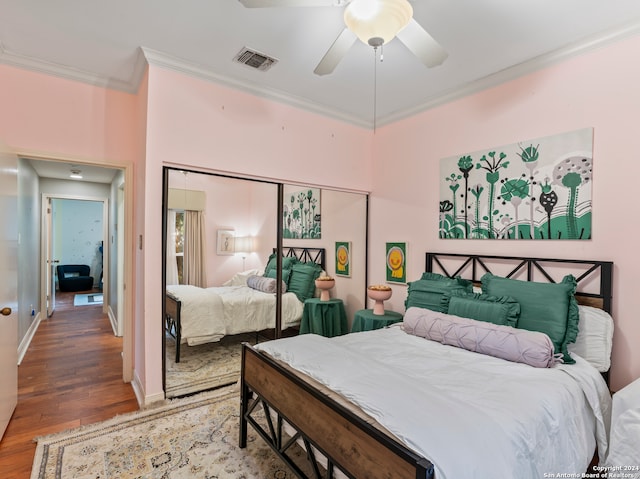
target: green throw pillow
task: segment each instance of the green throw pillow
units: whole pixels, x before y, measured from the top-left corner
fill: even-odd
[[[520,305],[521,310],[516,328],[542,332],[549,336],[554,345],[555,354],[562,353],[564,362],[571,365],[575,362],[570,356],[567,349],[567,344],[575,342],[578,331],[579,311],[575,293],[577,285],[575,277],[568,275],[564,277],[561,283],[543,283],[515,280],[496,276],[487,272],[482,278],[482,290],[487,294],[495,296],[512,296]]]
[[[506,326],[516,327],[520,312],[520,305],[513,297],[506,296],[497,297],[479,293],[470,293],[457,290],[453,290],[443,296],[443,304],[447,309],[447,313],[453,315]]]
[[[282,274],[282,281],[286,284],[288,284],[291,273],[291,269],[283,269]],[[264,276],[270,278],[277,278],[277,269],[273,268],[267,271]]]
[[[407,298],[405,301],[405,308],[414,307],[426,308],[435,311],[446,313],[446,306],[442,305],[444,295],[451,291],[457,290],[471,293],[473,286],[472,282],[458,277],[454,278],[450,278],[436,273],[423,273],[420,280],[409,282]]]
[[[266,267],[265,266],[264,276],[271,277],[275,277],[276,265],[277,258],[276,253],[272,253],[269,257]],[[290,270],[293,265],[298,262],[297,258],[293,257],[284,257],[282,258],[283,278],[284,281],[284,270]]]
[[[320,265],[311,262],[305,263],[297,263],[293,264],[287,287],[288,292],[292,292],[295,293],[299,300],[302,301],[314,297],[315,291],[315,279],[320,276],[322,269]]]

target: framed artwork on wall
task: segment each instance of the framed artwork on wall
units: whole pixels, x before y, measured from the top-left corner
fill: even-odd
[[[221,229],[217,231],[217,248],[216,253],[219,255],[233,255],[235,252],[235,231],[227,229]]]
[[[351,242],[335,242],[335,272],[336,276],[350,277],[351,255]]]
[[[283,225],[283,238],[288,239],[321,239],[321,190],[317,188],[307,188],[295,187],[284,185]]]
[[[588,240],[592,238],[592,201],[593,127],[577,130],[441,159],[440,167],[439,237],[449,239],[556,240]]]
[[[407,242],[386,242],[386,282],[393,283],[406,284],[406,262]]]

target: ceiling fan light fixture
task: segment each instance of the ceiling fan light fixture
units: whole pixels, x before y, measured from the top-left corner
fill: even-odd
[[[354,0],[345,8],[344,19],[346,25],[363,43],[368,44],[371,38],[382,38],[385,44],[394,38],[411,20],[413,13],[412,7],[407,0]]]

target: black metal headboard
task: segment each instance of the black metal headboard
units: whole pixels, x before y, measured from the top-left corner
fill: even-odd
[[[612,301],[613,262],[608,261],[541,258],[524,257],[427,252],[425,271],[443,274],[448,277],[460,276],[479,284],[482,275],[488,272],[510,278],[522,278],[528,281],[538,281],[555,283],[554,274],[573,274],[577,280],[577,288],[576,297],[579,303],[597,307],[611,313]],[[591,289],[587,291],[582,287],[588,283]]]
[[[313,248],[305,247],[283,246],[283,256],[288,257],[294,257],[303,262],[312,262],[320,265],[324,271],[326,268],[326,252],[325,248]],[[274,248],[272,252],[276,253],[276,248]]]

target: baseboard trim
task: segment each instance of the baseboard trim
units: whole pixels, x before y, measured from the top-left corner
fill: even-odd
[[[108,305],[107,310],[108,319],[109,319],[112,329],[113,332],[116,337],[120,337],[122,336],[118,334],[117,325],[117,321],[116,316],[112,309],[110,305]]]
[[[146,396],[144,392],[144,388],[140,379],[135,369],[133,375],[133,380],[131,383],[140,408],[148,406],[153,403],[165,400],[165,395],[163,391],[159,393],[152,395]]]
[[[18,365],[20,365],[25,356],[30,344],[33,339],[41,321],[41,316],[40,312],[38,312],[27,331],[20,344],[18,348]]]

